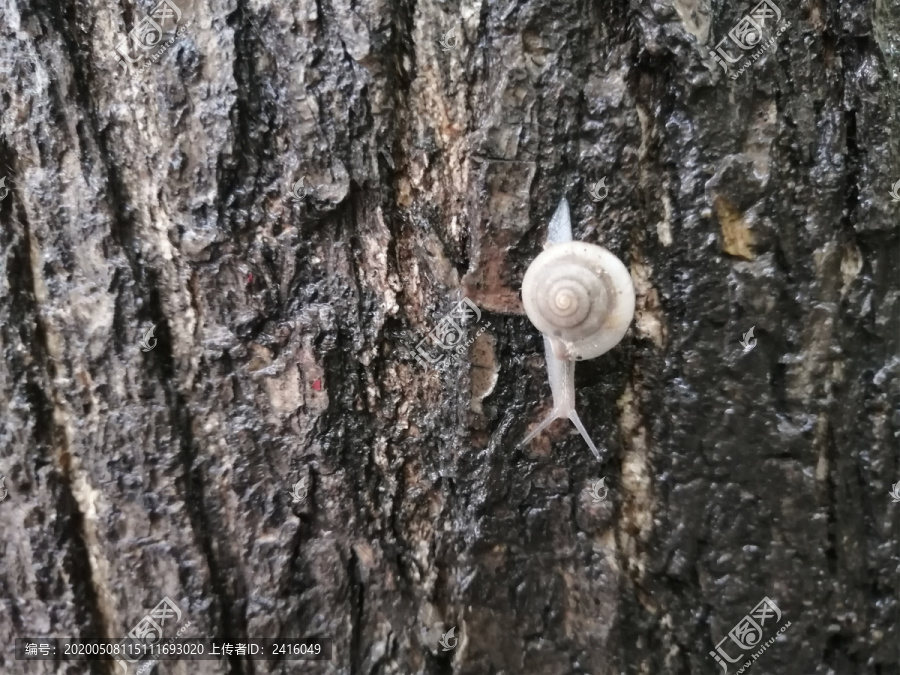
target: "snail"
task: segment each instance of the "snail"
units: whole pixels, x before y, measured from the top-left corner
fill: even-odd
[[[594,358],[607,352],[621,341],[633,318],[635,306],[635,290],[629,271],[615,255],[601,246],[573,241],[568,202],[563,197],[550,223],[545,250],[530,264],[523,278],[522,295],[525,311],[529,319],[543,335],[549,381],[554,405],[550,413],[519,445],[524,445],[557,419],[567,418],[571,420],[596,457],[601,460],[600,453],[590,438],[575,409],[574,376],[574,361]]]

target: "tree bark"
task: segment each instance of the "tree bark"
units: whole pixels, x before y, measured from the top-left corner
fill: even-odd
[[[241,639],[316,636],[334,639],[332,661],[164,661],[157,673],[521,674],[720,673],[715,646],[767,596],[783,615],[727,671],[750,661],[756,674],[900,674],[900,507],[888,494],[900,477],[900,243],[891,186],[900,179],[900,14],[894,1],[786,3],[764,28],[775,42],[758,58],[728,42],[729,70],[715,62],[716,47],[756,4],[693,0],[574,3],[389,1],[177,2],[180,14],[150,51],[133,44],[134,71],[117,64],[116,46],[158,8],[151,2],[65,4],[15,0],[4,7],[3,67],[9,75],[0,104],[0,167],[9,191],[0,202],[1,472],[4,478],[0,637],[6,646],[23,637],[121,638],[166,596],[179,605],[184,637]],[[559,421],[525,447],[518,443],[550,409],[542,337],[522,313],[522,274],[542,248],[548,220],[564,195],[571,204],[575,238],[607,247],[627,264],[638,294],[634,324],[617,348],[576,368],[577,411],[604,456],[599,464],[568,421]],[[464,295],[479,308],[462,357],[432,366],[416,350]],[[119,673],[112,661],[22,661],[0,652],[3,673]],[[589,488],[603,478],[609,495],[598,501]],[[757,345],[746,352],[740,338],[753,326]],[[595,202],[590,190],[603,178],[608,192]],[[752,655],[790,624],[755,662]]]

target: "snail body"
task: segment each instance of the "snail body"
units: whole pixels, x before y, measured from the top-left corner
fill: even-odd
[[[588,435],[575,409],[574,378],[574,361],[593,358],[607,352],[620,342],[633,318],[635,305],[634,287],[628,270],[618,258],[605,248],[591,244],[572,241],[571,223],[567,201],[563,197],[550,223],[545,249],[529,266],[523,279],[522,294],[524,307],[529,319],[543,335],[548,374],[554,405],[550,413],[520,444],[527,443],[557,418],[571,419],[599,461],[600,453]]]

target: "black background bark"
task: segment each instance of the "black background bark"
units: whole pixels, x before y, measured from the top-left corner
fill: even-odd
[[[166,595],[180,604],[190,637],[244,638],[318,635],[335,639],[332,662],[165,662],[157,672],[224,673],[719,673],[709,650],[763,598],[772,598],[792,627],[752,665],[756,674],[900,674],[900,508],[887,493],[900,478],[900,308],[898,212],[888,193],[900,176],[900,9],[896,1],[778,3],[790,26],[770,51],[733,82],[709,54],[752,4],[698,0],[607,2],[194,1],[180,3],[184,33],[150,69],[131,81],[116,67],[115,46],[154,5],[11,0],[1,9],[0,161],[10,192],[0,203],[1,471],[10,494],[0,505],[0,668],[5,673],[113,673],[112,663],[15,662],[10,646],[15,637],[119,638]],[[605,455],[599,466],[569,422],[558,422],[525,448],[516,445],[550,406],[541,338],[522,313],[518,289],[525,269],[541,249],[548,219],[564,194],[571,203],[576,238],[607,246],[629,266],[639,295],[635,324],[617,348],[576,368],[579,413]],[[461,361],[442,371],[415,361],[415,346],[465,293],[481,308],[484,330]],[[603,477],[609,498],[596,504],[586,488]],[[605,176],[609,196],[594,203],[588,188]],[[157,347],[144,353],[138,341],[156,323]],[[460,642],[444,652],[437,641],[453,625]],[[753,325],[759,344],[746,354],[739,339]],[[299,504],[290,495],[298,480],[308,489]]]

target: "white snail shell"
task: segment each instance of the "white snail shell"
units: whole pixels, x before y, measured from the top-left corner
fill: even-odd
[[[610,350],[622,339],[633,317],[635,305],[635,293],[630,274],[621,261],[607,249],[599,246],[573,241],[568,203],[563,197],[548,227],[547,248],[531,263],[523,279],[522,296],[526,313],[534,325],[543,333],[548,375],[554,405],[551,411],[519,444],[523,446],[557,419],[568,417],[576,427],[597,459],[602,462],[601,453],[591,439],[575,408],[574,360],[593,358]]]
[[[556,357],[565,360],[577,360],[594,358],[608,351],[621,341],[633,318],[635,306],[635,292],[630,274],[622,262],[606,248],[588,243],[570,241],[566,243],[552,244],[534,260],[528,268],[523,279],[522,294],[525,311],[531,321],[540,332],[550,339]]]

